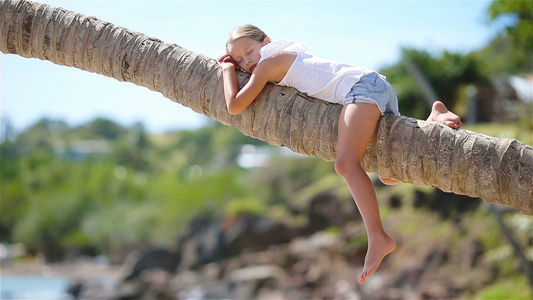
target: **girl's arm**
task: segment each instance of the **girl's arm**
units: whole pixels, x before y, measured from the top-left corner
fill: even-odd
[[[287,55],[282,54],[266,59],[255,68],[247,84],[239,91],[235,64],[229,56],[223,56],[219,61],[223,71],[224,93],[229,114],[235,115],[240,113],[252,103],[269,81],[278,82],[283,78],[293,62],[296,55],[292,53],[286,53]]]

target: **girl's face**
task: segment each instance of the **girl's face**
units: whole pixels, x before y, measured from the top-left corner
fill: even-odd
[[[249,73],[252,73],[260,59],[260,49],[266,44],[270,43],[270,39],[267,37],[261,42],[248,37],[243,37],[236,40],[232,43],[228,45],[228,53],[242,70]]]

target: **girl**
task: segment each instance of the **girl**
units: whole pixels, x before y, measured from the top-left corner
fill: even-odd
[[[223,71],[224,93],[229,114],[238,114],[248,107],[269,81],[280,85],[293,87],[304,93],[323,100],[344,105],[338,120],[338,143],[335,170],[346,182],[361,214],[368,234],[368,249],[363,270],[358,280],[361,284],[376,271],[384,257],[395,249],[396,243],[384,230],[381,221],[375,191],[371,181],[360,165],[363,155],[382,114],[392,114],[399,115],[398,101],[392,87],[383,76],[372,70],[366,68],[334,62],[318,57],[300,43],[286,40],[272,40],[260,29],[252,25],[246,25],[235,28],[231,33],[226,46],[226,54],[220,57],[218,61]],[[459,128],[461,124],[460,118],[449,111],[440,101],[433,103],[432,112],[427,120],[441,122],[453,128]],[[248,82],[240,91],[237,83],[236,68],[252,74]],[[380,178],[385,184],[397,184],[400,180]]]

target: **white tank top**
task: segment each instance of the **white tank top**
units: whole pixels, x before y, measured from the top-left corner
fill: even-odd
[[[272,40],[272,42],[262,47],[260,51],[261,57],[258,64],[267,58],[281,51],[297,52],[297,57],[282,80],[277,84],[295,88],[300,91],[314,97],[330,102],[342,104],[344,99],[350,91],[353,85],[359,81],[362,76],[377,72],[368,68],[335,62],[318,57],[310,50],[300,43],[288,40]]]

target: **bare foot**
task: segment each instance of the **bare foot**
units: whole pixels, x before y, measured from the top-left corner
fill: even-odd
[[[447,109],[447,107],[440,101],[435,101],[432,106],[432,110],[427,120],[428,121],[434,121],[442,123],[452,128],[456,129],[461,127],[462,123],[460,117]]]
[[[396,242],[392,238],[387,235],[383,235],[385,236],[376,237],[372,239],[369,239],[369,244],[367,252],[365,259],[365,264],[363,268],[363,271],[358,279],[359,283],[365,282],[367,278],[375,272],[378,268],[381,262],[386,255],[393,251],[396,247]]]
[[[378,176],[382,183],[386,185],[394,185],[402,182],[401,180],[388,178],[383,178],[380,176]]]

